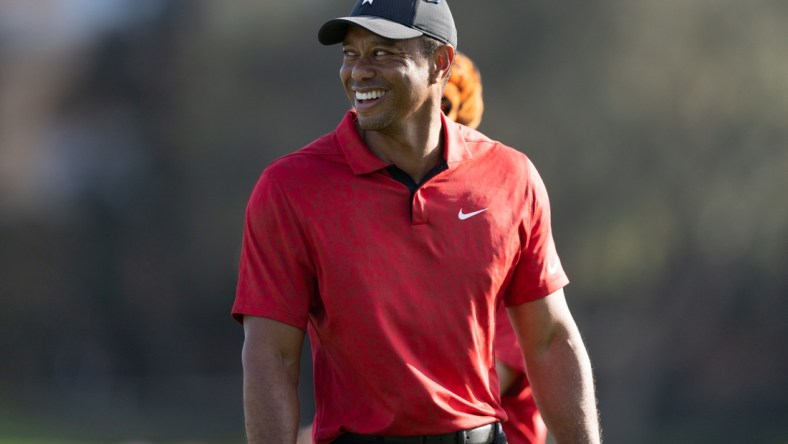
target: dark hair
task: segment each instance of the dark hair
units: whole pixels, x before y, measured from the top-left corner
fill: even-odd
[[[428,58],[432,56],[437,50],[446,44],[437,39],[424,34],[419,38],[422,45],[422,52],[424,57]],[[447,75],[444,81],[443,87],[445,87],[451,75],[452,71],[452,67],[450,67]]]
[[[425,34],[420,37],[422,45],[423,53],[425,57],[429,57],[439,48],[446,44],[445,43]]]

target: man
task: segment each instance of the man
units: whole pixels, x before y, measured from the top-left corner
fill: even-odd
[[[502,425],[508,444],[545,444],[547,435],[547,429],[536,406],[525,370],[522,354],[504,307],[501,305],[497,311],[495,342],[496,371],[498,376],[501,396],[501,405],[508,418]],[[460,52],[456,52],[449,79],[444,88],[441,104],[442,111],[450,119],[474,129],[481,123],[484,108],[481,79],[479,72],[471,59]],[[297,444],[307,444],[312,442],[312,423],[299,428]],[[301,387],[312,387],[312,377],[308,375],[299,382]],[[310,415],[315,415],[311,410]]]
[[[497,307],[505,303],[516,330],[535,395],[547,424],[559,442],[600,442],[590,362],[561,290],[567,283],[552,242],[548,197],[536,170],[524,155],[446,118],[440,110],[442,91],[451,69],[458,38],[446,0],[358,0],[349,16],[327,21],[317,35],[325,45],[342,43],[343,61],[339,76],[354,109],[346,114],[336,130],[266,168],[249,199],[234,316],[244,324],[244,403],[248,442],[295,443],[298,424],[297,380],[301,345],[307,328],[313,349],[316,409],[313,437],[317,443],[422,442],[506,443],[499,422],[504,419],[494,366],[493,340]]]

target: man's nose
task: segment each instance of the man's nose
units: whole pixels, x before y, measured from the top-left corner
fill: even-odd
[[[352,71],[352,76],[353,80],[362,80],[370,78],[374,76],[375,72],[372,66],[368,57],[364,56],[359,58],[354,65]]]

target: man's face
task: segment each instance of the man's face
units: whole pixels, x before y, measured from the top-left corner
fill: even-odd
[[[430,81],[430,61],[423,53],[423,47],[420,39],[393,40],[385,38],[356,26],[350,26],[343,42],[343,62],[340,72],[340,77],[349,100],[357,112],[359,124],[365,130],[379,131],[398,126],[423,108],[430,93],[430,87],[435,83]]]

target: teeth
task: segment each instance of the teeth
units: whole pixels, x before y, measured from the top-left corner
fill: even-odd
[[[360,92],[356,91],[355,95],[357,100],[368,100],[381,98],[385,93],[383,90],[374,90],[376,91],[364,92]]]

